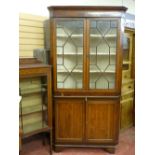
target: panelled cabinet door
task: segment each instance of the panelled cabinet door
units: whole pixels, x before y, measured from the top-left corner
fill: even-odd
[[[73,19],[67,18],[65,19],[59,19],[55,20],[55,25],[56,33],[55,31],[56,39],[56,48],[55,57],[56,71],[55,69],[56,77],[56,89],[83,89],[83,78],[84,80],[83,73],[83,52],[83,39],[84,27],[84,23],[83,19]]]
[[[113,142],[115,143],[117,138],[116,135],[118,135],[118,131],[119,127],[118,128],[119,120],[119,104],[114,100],[104,100],[90,99],[86,104],[86,138],[87,142],[94,143],[108,143]]]
[[[89,89],[99,89],[104,91],[105,89],[109,90],[110,89],[114,89],[116,88],[117,78],[116,74],[117,70],[117,66],[118,42],[119,39],[118,32],[119,23],[117,19],[91,19],[87,22],[89,22]]]
[[[57,99],[55,103],[55,119],[56,125],[55,129],[56,137],[56,142],[82,142],[83,138],[84,124],[84,104],[83,100],[77,99]]]

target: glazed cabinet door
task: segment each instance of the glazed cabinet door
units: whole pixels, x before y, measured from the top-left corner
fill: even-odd
[[[53,44],[54,46],[53,52],[54,56],[53,61],[55,66],[54,69],[54,77],[56,82],[55,85],[55,90],[70,90],[83,89],[84,87],[84,67],[83,63],[84,59],[84,20],[82,19],[75,19],[65,18],[63,19],[55,19],[55,32],[53,32],[55,37],[56,37],[56,42]]]
[[[84,124],[84,101],[80,99],[59,99],[55,101],[55,136],[56,142],[70,142],[72,143],[77,142],[82,142],[83,138]]]
[[[120,55],[121,53],[119,45],[120,43],[120,32],[119,20],[114,18],[115,19],[108,19],[110,18],[104,19],[99,19],[101,18],[97,19],[92,19],[88,20],[89,35],[88,38],[89,45],[88,48],[89,60],[88,64],[89,72],[89,89],[97,91],[97,90],[102,91],[102,92],[107,90],[110,91],[114,91],[119,88],[119,78],[121,62]]]
[[[86,139],[88,143],[113,143],[117,142],[119,126],[119,102],[116,101],[111,99],[107,100],[99,99],[90,99],[86,104]]]

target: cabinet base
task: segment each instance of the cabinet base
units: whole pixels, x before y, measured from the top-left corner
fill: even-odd
[[[55,145],[54,148],[55,153],[56,152],[60,152],[65,148],[101,148],[107,152],[113,154],[115,153],[115,146],[111,145],[84,145],[86,144],[82,145],[73,145],[69,144],[71,145]]]

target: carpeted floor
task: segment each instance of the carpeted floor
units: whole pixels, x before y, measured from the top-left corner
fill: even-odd
[[[116,147],[116,151],[114,155],[134,155],[135,153],[135,129],[133,128],[129,128],[131,129],[127,129],[127,130],[120,133],[119,143]],[[44,145],[42,144],[42,140],[41,138],[37,138],[23,144],[21,155],[50,155],[49,151],[49,147],[48,144]],[[72,149],[65,149],[58,153],[54,152],[53,151],[53,155],[110,155],[110,154],[106,152],[102,149],[87,149],[79,148],[75,149],[71,148]]]

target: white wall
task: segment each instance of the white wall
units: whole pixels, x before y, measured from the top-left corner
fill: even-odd
[[[123,5],[127,7],[128,9],[127,13],[135,14],[135,0],[67,0],[69,1],[63,0],[21,0],[18,5],[19,7],[19,12],[29,13],[31,14],[45,16],[49,16],[49,11],[48,13],[47,7],[53,5],[100,5],[115,5],[119,6],[118,5],[122,6]]]

